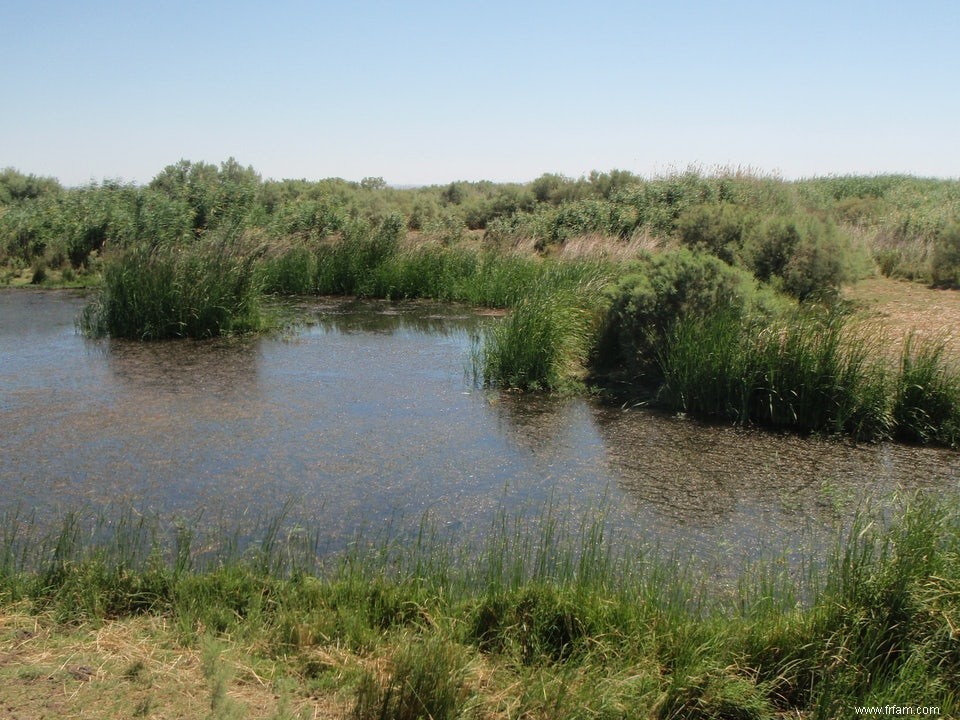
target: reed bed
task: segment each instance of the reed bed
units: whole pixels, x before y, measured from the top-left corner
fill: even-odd
[[[845,435],[859,440],[874,441],[891,438],[956,447],[960,407],[960,377],[946,361],[942,346],[907,338],[899,372],[892,371],[871,342],[851,329],[844,314],[801,313],[780,322],[759,323],[724,313],[677,321],[656,355],[663,380],[656,399],[664,406],[700,417],[795,431]]]
[[[82,313],[79,326],[88,334],[140,340],[161,340],[173,338],[206,338],[258,330],[262,324],[259,301],[260,294],[255,275],[256,255],[240,252],[223,241],[182,248],[142,245],[120,251],[106,263],[99,295]]]
[[[688,559],[662,557],[608,534],[601,515],[578,520],[547,507],[535,528],[502,514],[481,546],[468,548],[438,536],[426,522],[416,543],[358,541],[338,557],[319,557],[300,533],[268,521],[259,542],[240,552],[228,538],[214,558],[192,545],[191,534],[133,514],[93,522],[68,514],[60,531],[37,541],[22,518],[8,518],[0,558],[0,608],[24,608],[72,627],[79,622],[115,623],[146,615],[165,617],[175,637],[165,639],[186,648],[243,648],[249,667],[269,665],[294,707],[306,708],[324,695],[350,698],[352,717],[592,717],[707,718],[846,717],[854,706],[914,703],[938,707],[945,718],[960,710],[960,639],[960,524],[954,499],[896,498],[888,511],[863,511],[837,535],[836,546],[824,556],[809,556],[792,572],[773,562],[745,570],[736,586],[719,586],[703,577]],[[229,673],[213,688],[223,701]]]

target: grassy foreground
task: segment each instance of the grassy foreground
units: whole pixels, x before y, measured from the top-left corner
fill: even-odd
[[[709,582],[686,562],[657,557],[604,536],[603,521],[572,523],[547,512],[534,533],[503,518],[482,547],[469,549],[438,539],[425,528],[413,545],[359,543],[339,558],[320,560],[303,530],[284,534],[274,525],[259,545],[241,554],[199,552],[183,527],[166,541],[159,525],[130,514],[108,524],[88,525],[69,515],[60,533],[38,542],[6,524],[0,569],[0,704],[12,717],[250,717],[293,718],[844,718],[863,705],[927,706],[950,718],[960,710],[960,524],[955,506],[913,498],[898,501],[889,517],[863,514],[843,535],[832,552],[791,567],[772,561],[744,573],[734,588]]]

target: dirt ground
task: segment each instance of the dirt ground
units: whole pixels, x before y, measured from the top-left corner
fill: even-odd
[[[918,338],[942,340],[945,344],[949,355],[960,362],[960,291],[933,289],[923,284],[882,278],[874,278],[861,281],[844,292],[845,298],[853,304],[868,330],[882,336],[882,342],[893,357],[899,357],[904,337],[913,332]]]

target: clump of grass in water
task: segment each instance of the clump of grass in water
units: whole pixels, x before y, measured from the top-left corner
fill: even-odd
[[[933,443],[956,448],[960,443],[960,375],[947,364],[945,357],[945,343],[941,341],[921,341],[912,335],[905,337],[895,395],[894,410],[897,437],[908,442]]]
[[[520,301],[502,321],[489,330],[480,347],[475,349],[473,355],[474,377],[484,384],[523,390],[561,390],[581,387],[587,360],[595,338],[598,322],[597,313],[591,310],[580,295],[569,292],[537,293]]]
[[[664,380],[658,399],[669,407],[694,415],[794,430],[849,434],[858,439],[877,440],[890,435],[892,421],[886,376],[881,363],[872,361],[864,343],[847,336],[845,319],[835,312],[823,317],[798,315],[779,324],[760,324],[725,313],[715,313],[701,319],[679,319],[658,353],[658,362]]]
[[[232,333],[253,331],[260,328],[259,289],[255,280],[255,254],[239,251],[228,239],[205,242],[185,248],[141,245],[122,251],[107,262],[99,297],[84,309],[79,320],[80,328],[89,335],[144,340],[159,340],[173,338],[208,338]]]

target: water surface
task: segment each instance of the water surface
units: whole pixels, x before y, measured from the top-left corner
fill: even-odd
[[[423,517],[458,537],[480,537],[501,509],[536,520],[548,504],[581,516],[603,509],[610,525],[626,535],[705,556],[718,553],[734,564],[774,546],[798,548],[821,542],[864,496],[885,497],[899,488],[956,492],[960,483],[960,455],[952,452],[886,444],[865,446],[703,425],[642,410],[613,407],[589,398],[555,398],[503,393],[475,387],[468,368],[472,339],[490,319],[457,307],[317,300],[299,302],[297,325],[275,336],[157,343],[85,340],[74,329],[74,318],[84,301],[79,295],[45,291],[1,291],[0,296],[0,512],[18,507],[52,519],[72,507],[127,507],[206,524],[252,521],[281,513],[316,532],[324,547],[339,548],[358,532],[413,533]]]

